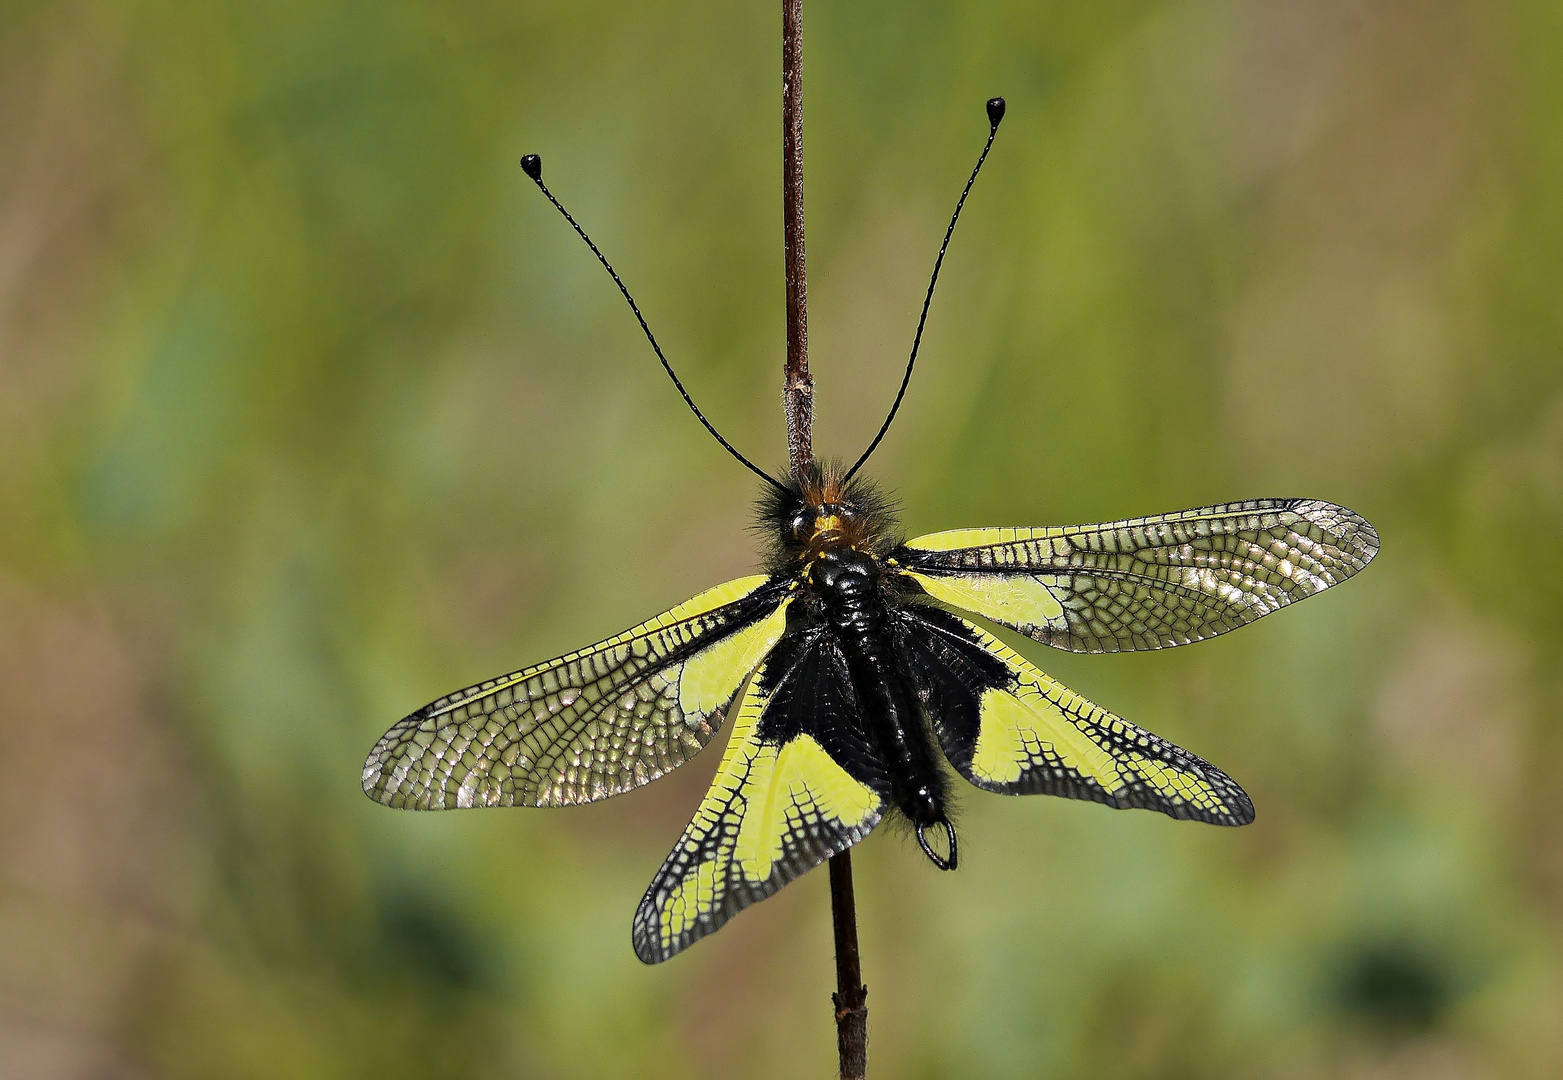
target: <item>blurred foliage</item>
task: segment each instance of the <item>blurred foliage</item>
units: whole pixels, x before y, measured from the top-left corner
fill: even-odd
[[[624,274],[703,408],[747,453],[782,462],[778,10],[717,2],[0,3],[0,762],[0,1060],[24,1077],[781,1077],[830,1075],[834,1058],[827,884],[814,873],[665,967],[642,969],[628,946],[629,914],[715,767],[716,752],[635,795],[566,813],[394,814],[359,794],[362,755],[392,720],[444,691],[606,636],[752,565],[751,482],[685,413],[602,272],[515,166],[528,151]],[[945,217],[984,134],[983,99],[1004,93],[1010,114],[951,251],[916,383],[873,469],[904,500],[906,530],[1097,520],[1263,494],[1342,501],[1379,526],[1384,554],[1357,582],[1236,635],[1168,654],[1088,658],[1026,652],[1081,692],[1216,761],[1254,795],[1259,821],[1238,833],[1052,800],[966,799],[962,872],[942,876],[893,835],[870,839],[855,860],[877,1077],[1552,1077],[1563,1068],[1563,830],[1555,808],[1563,692],[1563,9],[1551,1],[810,3],[806,41],[812,334],[822,454],[855,455],[890,401]]]

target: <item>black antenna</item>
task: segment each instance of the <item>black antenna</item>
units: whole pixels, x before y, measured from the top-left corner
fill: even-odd
[[[992,146],[1000,123],[1004,116],[1006,104],[1003,98],[996,97],[986,102],[986,111],[990,124],[990,131],[985,145],[959,199],[941,245],[922,308],[909,360],[895,400],[881,428],[862,455],[845,475],[844,480],[850,480],[878,446],[888,430],[904,397],[913,370],[931,301],[946,251],[964,204]]]
[[[784,485],[756,466],[737,450],[719,433],[694,402],[661,349],[633,297],[610,263],[584,230],[548,189],[541,178],[542,166],[540,155],[528,154],[520,159],[520,166],[587,245],[609,274],[628,303],[647,339],[678,391],[694,414],[721,446],[742,464],[779,491],[786,492]]]

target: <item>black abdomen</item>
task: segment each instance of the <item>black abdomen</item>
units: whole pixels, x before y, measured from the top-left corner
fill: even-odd
[[[936,865],[954,865],[954,832],[948,831],[950,850],[948,858],[937,856],[923,838],[923,828],[937,824],[948,826],[946,777],[939,767],[929,728],[922,716],[915,690],[897,661],[890,634],[890,613],[879,581],[877,564],[868,556],[845,548],[822,553],[814,567],[812,582],[827,621],[845,656],[871,740],[882,756],[891,780],[891,793],[895,804],[918,829],[919,841]]]

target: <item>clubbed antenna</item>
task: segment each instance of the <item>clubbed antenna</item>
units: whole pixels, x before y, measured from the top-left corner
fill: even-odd
[[[697,406],[665,356],[631,294],[609,262],[584,230],[549,190],[542,180],[542,165],[540,155],[528,154],[520,159],[521,167],[586,244],[610,275],[629,305],[643,332],[658,358],[680,394],[693,413],[721,446],[742,464],[779,491],[786,491],[781,483],[759,468],[733,447],[716,429]]]
[[[866,450],[846,474],[842,481],[851,479],[878,446],[888,430],[904,397],[912,373],[937,280],[953,232],[966,200],[993,144],[1000,123],[1004,117],[1006,104],[1003,98],[996,97],[986,102],[986,111],[990,124],[990,131],[984,147],[958,201],[940,248],[922,308],[907,366],[894,402],[882,426]]]

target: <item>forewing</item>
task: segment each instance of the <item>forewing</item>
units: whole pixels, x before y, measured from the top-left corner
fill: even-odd
[[[589,802],[618,794],[653,780],[686,761],[707,744],[722,724],[742,681],[782,635],[791,583],[755,575],[718,586],[639,626],[584,650],[444,696],[401,720],[375,746],[364,765],[362,784],[369,797],[395,808],[440,809],[476,806],[558,806]]]
[[[913,605],[900,611],[897,637],[904,664],[916,683],[947,759],[960,774],[979,788],[1005,794],[1047,794],[1099,802],[1117,808],[1146,808],[1177,818],[1241,826],[1253,820],[1253,805],[1244,791],[1224,773],[1197,756],[1126,721],[1068,690],[984,631],[953,614],[924,605]]]
[[[1231,630],[1338,583],[1360,571],[1378,553],[1378,534],[1365,519],[1341,506],[1314,500],[1255,500],[1093,525],[1028,529],[970,529],[931,534],[911,540],[892,554],[891,561],[935,598],[1000,623],[1048,645],[1077,652],[1107,652],[1161,648],[1200,640]]]
[[[649,886],[633,920],[635,953],[647,964],[661,962],[717,928],[742,909],[769,896],[794,879],[865,837],[881,819],[889,786],[881,765],[869,749],[844,661],[826,636],[805,631],[786,637],[748,683],[722,763],[695,816]]]

